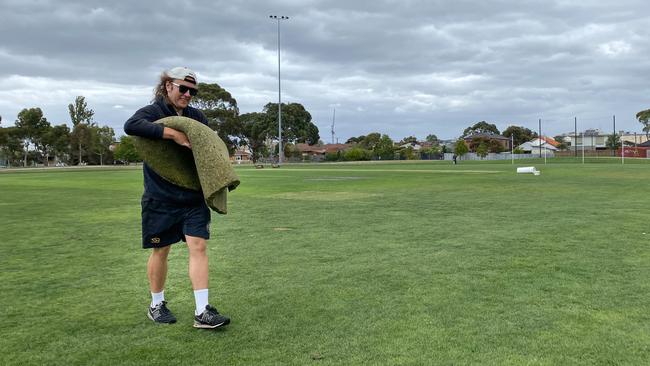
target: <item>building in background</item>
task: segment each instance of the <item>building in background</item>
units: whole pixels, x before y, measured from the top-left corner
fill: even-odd
[[[574,136],[575,132],[569,132],[561,135],[570,148],[577,146],[582,149],[583,145],[585,150],[603,150],[607,148],[606,143],[611,133],[604,132],[597,129],[589,129],[582,132],[578,132],[577,136]],[[619,131],[618,135],[625,145],[632,146],[644,143],[649,140],[645,133],[635,133],[627,131]]]

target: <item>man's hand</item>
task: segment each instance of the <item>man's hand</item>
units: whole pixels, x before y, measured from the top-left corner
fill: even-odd
[[[186,135],[182,132],[168,127],[164,127],[163,138],[166,139],[170,139],[177,143],[179,145],[184,146],[190,149],[191,149],[191,145]]]

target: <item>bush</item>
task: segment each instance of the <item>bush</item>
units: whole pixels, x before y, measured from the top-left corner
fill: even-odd
[[[373,154],[369,151],[361,148],[355,147],[345,151],[343,156],[345,161],[361,161],[370,160],[372,155]]]
[[[403,160],[420,160],[420,154],[416,152],[415,152],[413,148],[409,146],[409,147],[403,149],[399,151],[400,159]]]
[[[341,159],[341,155],[340,150],[339,152],[331,153],[327,153],[326,152],[324,161],[331,162],[340,161]]]

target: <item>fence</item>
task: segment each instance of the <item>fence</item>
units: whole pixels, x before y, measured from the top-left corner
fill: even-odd
[[[585,149],[584,154],[585,157],[613,157],[620,156],[620,149],[618,152],[615,150],[608,150],[610,149],[605,150]],[[555,156],[560,157],[582,157],[583,151],[578,146],[577,153],[573,150],[574,149],[561,151],[556,152]]]
[[[506,152],[502,153],[488,153],[488,155],[484,157],[480,157],[477,153],[468,153],[459,158],[459,160],[481,160],[485,161],[490,160],[510,160],[514,158],[516,160],[523,159],[527,159],[544,158],[545,156],[542,152],[541,156],[539,153],[523,154],[513,154]],[[444,160],[452,160],[454,153],[444,153]],[[554,153],[550,150],[546,155],[547,158],[551,158],[554,157]]]

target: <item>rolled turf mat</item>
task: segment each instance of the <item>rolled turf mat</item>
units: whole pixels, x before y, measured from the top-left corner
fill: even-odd
[[[140,137],[135,138],[136,149],[145,162],[159,175],[170,182],[182,187],[202,192],[208,206],[219,214],[227,214],[227,192],[236,188],[241,182],[231,165],[227,148],[224,142],[218,137],[217,133],[204,124],[189,118],[180,116],[161,118],[156,123],[185,133],[193,149],[176,144],[173,140],[161,139],[151,139]]]

